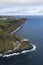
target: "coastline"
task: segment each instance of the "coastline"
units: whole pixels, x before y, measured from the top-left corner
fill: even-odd
[[[22,47],[24,43],[25,43],[25,41],[27,41],[27,40],[24,41],[23,39],[22,42],[23,43],[21,46],[23,49],[22,50],[20,49],[20,53],[18,49],[18,52],[15,52],[14,50],[9,50],[3,53],[0,53],[0,57],[10,57],[10,56],[19,55],[19,54],[26,53],[26,52],[31,52],[31,51],[34,51],[36,49],[36,46],[30,43],[29,44],[31,44],[30,46],[31,48],[30,49],[28,48],[29,45],[27,44],[28,46],[26,47],[26,44],[24,48]],[[12,31],[10,34],[12,34],[14,33],[17,31],[23,26],[23,24],[18,27],[16,30]],[[19,43],[20,44],[20,43]],[[31,46],[32,46],[32,47]],[[18,48],[19,49],[19,48]],[[24,49],[24,50],[23,50]],[[10,52],[10,53],[9,53]]]
[[[2,55],[4,54],[0,54],[0,57],[8,57],[16,55],[19,55],[24,53],[31,52],[35,50],[36,50],[36,46],[31,43],[31,46],[32,44],[33,48],[29,50],[24,50],[20,52],[16,53],[8,54]]]
[[[20,25],[17,29],[10,33],[12,34],[19,30],[23,25],[24,24]]]

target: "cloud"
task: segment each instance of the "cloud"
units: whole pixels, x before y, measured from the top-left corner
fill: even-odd
[[[0,15],[43,15],[43,6],[30,6],[24,7],[26,6],[19,6],[21,7],[17,6],[11,6],[13,7],[1,8],[0,11]]]
[[[11,4],[15,4],[18,5],[16,4],[20,5],[24,5],[36,3],[42,4],[43,2],[43,0],[0,0],[1,5],[2,4],[4,3],[7,4],[5,3],[9,4],[7,3]]]

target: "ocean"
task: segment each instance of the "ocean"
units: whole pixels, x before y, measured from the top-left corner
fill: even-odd
[[[18,17],[23,17],[28,19],[19,30],[14,33],[17,34],[22,37],[25,38],[29,39],[30,43],[34,44],[36,47],[36,49],[35,50],[30,52],[24,53],[21,54],[8,57],[6,57],[0,58],[0,65],[43,65],[43,16],[15,16]]]

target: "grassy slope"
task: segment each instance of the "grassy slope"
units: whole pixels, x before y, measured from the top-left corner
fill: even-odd
[[[4,52],[10,49],[13,49],[14,47],[13,42],[14,44],[14,40],[13,35],[12,35],[1,30],[0,31],[0,52]]]
[[[0,26],[1,24],[0,28],[4,30],[5,31],[10,33],[14,30],[19,26],[23,24],[26,19],[24,18],[13,19],[15,18],[11,19],[3,20],[0,20]],[[4,28],[2,28],[3,25]]]
[[[10,32],[14,30],[19,26],[24,23],[25,19],[9,19],[5,20],[0,20],[0,53],[1,53],[5,52],[14,48],[14,45],[15,41],[20,41],[22,39],[16,35],[11,34],[13,35],[9,34],[12,33]]]

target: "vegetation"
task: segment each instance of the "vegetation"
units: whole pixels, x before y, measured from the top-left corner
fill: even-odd
[[[0,53],[3,53],[9,50],[11,50],[15,47],[14,44],[16,41],[20,41],[22,39],[16,35],[10,34],[11,32],[12,31],[16,29],[16,28],[22,24],[23,24],[25,19],[22,18],[21,20],[21,18],[19,19],[12,17],[3,17],[5,16],[1,17],[0,15]]]
[[[22,42],[20,41],[24,38],[19,37],[18,35],[12,34],[10,33],[25,22],[25,20],[28,20],[25,18],[16,18],[8,16],[0,16],[0,53],[5,54],[3,53],[8,53],[9,50],[12,50],[12,52],[16,52],[26,49],[30,48],[29,49],[33,47],[29,44],[30,45],[26,44],[27,42],[22,41]],[[9,53],[10,53],[10,52],[9,51]]]
[[[0,19],[0,28],[4,30],[2,31],[5,31],[9,33],[10,33],[14,30],[19,26],[23,24],[26,19],[27,18],[20,18],[8,17],[3,17],[1,18]]]

